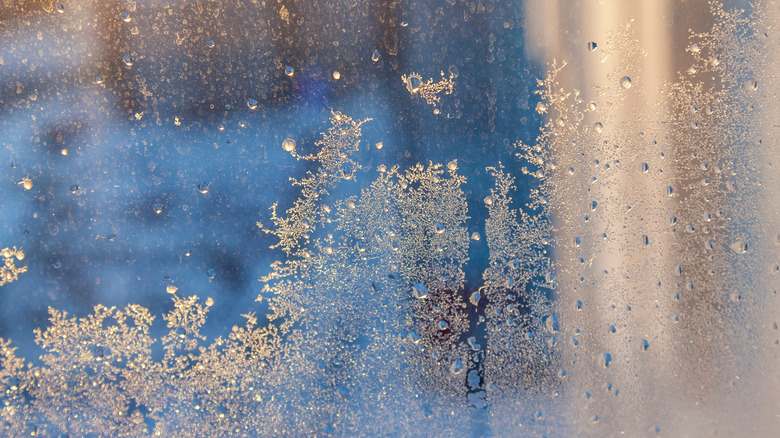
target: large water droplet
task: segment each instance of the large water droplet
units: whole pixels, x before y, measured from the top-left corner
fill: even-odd
[[[286,66],[285,69],[285,73],[288,77],[292,77],[293,76],[295,71],[293,67],[291,66]]]
[[[246,103],[247,101],[247,106],[248,106],[250,110],[254,110],[258,107],[258,103],[256,99],[249,97],[251,98],[247,98]]]
[[[627,89],[631,87],[632,83],[632,79],[628,76],[625,76],[620,79],[620,84],[622,88]]]
[[[210,182],[206,182],[208,181],[204,182],[198,183],[197,188],[202,194],[206,194],[209,192],[210,188]]]
[[[407,78],[406,83],[407,90],[411,93],[415,93],[419,91],[420,87],[422,84],[421,79],[414,75],[412,75]]]

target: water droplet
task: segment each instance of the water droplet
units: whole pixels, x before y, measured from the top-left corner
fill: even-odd
[[[477,292],[472,293],[469,300],[472,305],[477,306],[479,302],[481,297],[481,293],[477,291]]]
[[[742,239],[738,239],[730,245],[730,249],[736,253],[739,254],[743,254],[747,252],[748,246],[746,242]]]
[[[283,149],[288,152],[292,152],[295,150],[296,144],[295,140],[294,140],[290,138],[285,138],[287,139],[283,140],[282,145]]]
[[[210,182],[206,181],[200,183],[198,183],[197,188],[201,194],[206,194],[209,192],[210,188]]]
[[[455,359],[450,366],[450,372],[454,374],[459,374],[464,369],[464,365],[462,360],[460,359]]]
[[[212,279],[215,278],[216,274],[215,270],[213,268],[209,268],[206,273],[208,277],[208,278]]]
[[[285,69],[285,73],[288,77],[292,77],[293,76],[295,71],[293,67],[291,66],[286,66]]]
[[[176,293],[178,289],[176,286],[172,285],[168,285],[166,289],[166,292],[169,294],[174,294]]]
[[[581,242],[581,241],[580,237],[575,237],[574,240],[575,246],[578,247],[580,246]]]
[[[248,107],[250,110],[254,110],[258,107],[258,103],[256,99],[249,97],[251,98],[247,98],[246,102]]]
[[[421,336],[417,333],[414,331],[410,331],[407,336],[407,338],[411,340],[412,342],[416,344],[420,342],[421,338]]]
[[[424,284],[420,283],[416,283],[412,285],[413,293],[416,298],[421,299],[427,298],[428,294],[428,290],[426,286]]]
[[[175,332],[180,339],[184,339],[186,336],[186,329],[182,327],[177,327],[179,328],[176,328]]]
[[[436,233],[439,234],[443,233],[444,232],[446,228],[444,224],[440,223],[436,223],[434,227]]]
[[[124,12],[121,14],[121,18],[124,22],[128,23],[132,21],[132,18],[128,12]]]
[[[213,40],[207,40],[206,43],[206,47],[208,48],[212,48],[216,45],[215,44]]]
[[[604,356],[604,367],[609,367],[612,360],[612,357],[610,353],[606,353],[605,351]]]
[[[546,105],[542,102],[538,102],[535,108],[536,112],[540,114],[542,114],[546,113],[548,109]]]
[[[415,75],[411,75],[407,78],[406,82],[406,86],[407,90],[411,93],[415,93],[418,92],[422,83],[421,79]]]
[[[403,27],[407,27],[408,26],[408,22],[404,20],[404,21],[401,22],[401,26]]]
[[[589,51],[594,51],[596,50],[598,46],[596,42],[592,42],[592,41],[587,43],[587,47]]]
[[[757,90],[758,86],[758,85],[757,81],[753,79],[750,79],[745,81],[744,86],[746,90],[753,91]]]
[[[446,330],[448,327],[448,325],[446,321],[442,320],[437,324],[439,330]]]
[[[672,186],[667,186],[665,190],[665,193],[667,197],[672,197],[674,192],[674,190]]]
[[[646,246],[650,244],[649,237],[647,235],[643,235],[641,239],[642,243]]]
[[[153,209],[156,214],[161,214],[163,209],[163,205],[160,203],[158,202],[153,204]]]
[[[649,347],[649,342],[647,340],[643,340],[642,343],[642,349],[643,351],[647,351]]]
[[[689,50],[694,53],[699,53],[701,50],[701,46],[699,43],[695,43],[690,46]]]
[[[64,13],[65,9],[63,4],[59,3],[56,4],[56,9],[58,13]]]
[[[57,269],[61,268],[62,265],[60,261],[58,260],[56,260],[51,264],[52,268]]]
[[[581,311],[582,309],[583,304],[579,299],[576,303],[576,307],[577,311]]]
[[[493,205],[493,200],[492,196],[486,196],[484,199],[484,203],[489,206]]]
[[[549,333],[553,334],[558,332],[559,330],[559,323],[557,317],[554,315],[550,315],[545,318],[544,323],[545,321],[545,327]]]
[[[122,59],[123,59],[124,64],[129,67],[133,65],[133,61],[131,57],[128,55],[124,55]]]
[[[334,80],[338,80],[340,79],[341,75],[339,71],[334,71],[332,74],[332,76]]]
[[[595,132],[600,133],[603,131],[603,126],[600,122],[596,122],[594,125],[594,128]]]
[[[472,336],[467,339],[468,344],[470,348],[474,351],[477,351],[481,349],[481,345],[477,343],[476,337]]]
[[[380,52],[377,50],[375,50],[372,55],[371,59],[373,62],[377,62],[380,58]]]
[[[595,211],[596,207],[597,209],[598,203],[595,201],[591,201],[590,207],[591,211]]]
[[[471,236],[471,239],[475,241],[479,241],[481,239],[481,235],[477,232],[473,232]]]
[[[101,76],[96,76],[94,82],[96,84],[102,84],[104,81],[103,77]]]
[[[622,88],[627,89],[631,87],[632,83],[632,79],[628,76],[625,76],[620,79],[620,84]]]
[[[79,186],[75,184],[74,184],[70,186],[70,191],[73,193],[75,193],[79,190]]]
[[[107,238],[110,242],[114,242],[116,240],[116,236],[115,234],[111,234],[107,236]]]

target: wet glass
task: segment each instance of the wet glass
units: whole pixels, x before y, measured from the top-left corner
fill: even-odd
[[[630,436],[773,435],[780,425],[779,305],[780,267],[780,181],[777,113],[779,5],[773,1],[741,2],[487,0],[403,1],[28,1],[0,4],[0,400],[0,436]]]

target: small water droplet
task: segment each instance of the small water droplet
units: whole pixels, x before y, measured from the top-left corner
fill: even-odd
[[[743,254],[747,252],[748,248],[748,246],[746,242],[742,239],[738,239],[731,244],[730,247],[731,250],[738,254]]]
[[[545,327],[549,333],[554,334],[558,332],[559,330],[559,323],[557,317],[554,315],[550,315],[545,318]]]
[[[436,223],[434,227],[436,233],[439,234],[443,233],[444,232],[446,228],[444,224],[440,223]]]
[[[404,20],[404,21],[401,22],[401,27],[406,27],[408,26],[408,22]]]
[[[246,102],[248,107],[250,110],[254,110],[258,107],[258,103],[256,99],[249,97],[251,98],[247,98]]]
[[[216,272],[213,268],[209,268],[206,273],[208,277],[208,278],[212,279],[215,278],[216,274]]]
[[[672,197],[674,192],[674,190],[672,186],[667,186],[665,189],[665,193],[667,197]]]
[[[123,59],[124,64],[129,67],[133,65],[133,61],[131,57],[128,55],[124,55],[122,59]]]
[[[454,374],[458,374],[463,371],[464,367],[463,361],[460,359],[455,359],[450,366],[450,372]]]
[[[56,260],[51,264],[52,268],[57,269],[61,268],[62,265],[60,261],[58,260]]]
[[[701,46],[699,43],[695,43],[690,46],[689,50],[694,53],[699,53],[701,50]]]
[[[643,340],[642,343],[642,349],[643,351],[647,351],[649,347],[649,342],[647,340]]]
[[[417,93],[419,90],[422,83],[421,79],[415,75],[412,75],[407,78],[406,82],[406,86],[407,90],[411,93]]]
[[[473,232],[471,236],[471,239],[475,241],[477,241],[481,240],[481,236],[480,233],[476,232]]]
[[[377,50],[375,50],[372,55],[371,59],[373,62],[377,62],[380,58],[380,52]]]
[[[176,328],[175,332],[180,339],[184,339],[186,336],[186,329],[182,327],[177,327],[179,328]]]
[[[594,51],[596,50],[598,46],[596,42],[592,42],[592,41],[587,43],[587,49],[590,51]]]
[[[597,121],[594,125],[594,128],[595,132],[600,133],[603,131],[603,127],[602,123],[598,122]]]
[[[75,193],[79,190],[79,186],[75,184],[74,184],[70,186],[70,191],[73,193]]]
[[[481,297],[481,293],[479,292],[474,292],[470,297],[470,303],[475,306],[477,306],[479,302]]]
[[[96,84],[102,84],[104,81],[103,77],[101,76],[96,76],[94,82]]]
[[[752,79],[749,79],[745,81],[744,86],[746,90],[753,91],[757,90],[758,86],[758,84],[756,80]]]
[[[334,71],[332,75],[333,79],[335,80],[339,80],[341,77],[341,75],[339,71]]]
[[[282,145],[283,149],[288,152],[292,152],[295,150],[296,144],[295,140],[294,140],[290,138],[285,138],[287,139],[283,140]]]
[[[448,325],[446,321],[442,320],[437,324],[439,330],[446,330],[448,327]]]
[[[212,40],[207,40],[206,43],[206,47],[209,48],[213,48],[215,46],[215,42]]]
[[[123,12],[121,15],[121,20],[127,23],[128,23],[132,21],[132,19],[131,15],[127,12]]]
[[[548,109],[547,105],[542,102],[538,102],[535,108],[536,112],[540,114],[542,114],[546,113]]]
[[[198,183],[197,188],[202,194],[206,194],[209,192],[210,188],[210,182],[206,181]]]
[[[416,283],[412,285],[413,293],[416,298],[421,299],[427,298],[428,294],[428,290],[426,286],[424,284],[420,283]]]
[[[169,294],[174,294],[178,291],[178,287],[177,287],[173,285],[168,285],[166,289],[166,292]]]
[[[591,201],[590,206],[590,210],[593,211],[597,208],[598,204],[596,201]]]
[[[625,76],[620,79],[620,84],[622,88],[627,89],[631,87],[632,83],[632,79],[628,76]]]
[[[63,4],[59,3],[56,4],[56,9],[58,13],[64,13],[65,9]]]
[[[292,77],[293,76],[295,71],[293,67],[291,66],[286,66],[285,69],[285,73],[288,77]]]
[[[604,356],[604,367],[609,367],[612,360],[612,357],[610,353],[606,353],[605,351]]]

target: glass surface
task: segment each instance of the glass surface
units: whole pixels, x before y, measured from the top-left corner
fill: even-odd
[[[780,427],[779,301],[780,275],[780,149],[777,133],[780,6],[773,1],[713,3],[701,0],[320,1],[264,0],[78,1],[17,0],[0,4],[0,354],[0,436],[775,436]]]

